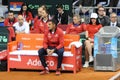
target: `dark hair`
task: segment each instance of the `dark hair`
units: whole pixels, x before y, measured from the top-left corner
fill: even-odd
[[[51,22],[56,25],[57,25],[57,22],[54,18],[49,20],[46,22]]]
[[[20,14],[24,13],[23,12],[23,6],[27,6],[26,14],[26,18],[28,16],[28,12],[29,12],[27,3],[23,3],[21,7],[21,9],[19,13]]]
[[[96,25],[99,25],[100,23],[97,17],[96,19]],[[93,25],[92,24],[92,21],[91,20],[92,18],[90,18],[90,20],[89,24]]]
[[[13,13],[14,15],[14,11],[10,10],[9,9],[8,13]]]
[[[61,4],[57,4],[56,8],[60,8],[63,9],[63,5]]]

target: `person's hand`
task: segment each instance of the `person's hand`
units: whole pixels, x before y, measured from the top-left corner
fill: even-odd
[[[90,38],[88,39],[91,43],[92,42],[95,40]]]
[[[52,55],[52,54],[54,51],[54,49],[47,49],[47,53],[48,55]]]
[[[50,49],[46,49],[47,54],[49,54],[50,53]]]
[[[108,11],[110,12],[108,13],[112,13],[113,11],[113,9],[111,7]]]

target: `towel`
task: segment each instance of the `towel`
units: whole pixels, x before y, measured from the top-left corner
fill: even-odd
[[[76,48],[80,48],[78,47],[82,46],[82,43],[78,41],[73,41],[75,42],[71,42],[69,45],[69,47],[70,49],[72,45],[75,45]]]

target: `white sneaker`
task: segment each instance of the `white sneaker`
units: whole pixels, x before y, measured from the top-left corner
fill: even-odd
[[[89,62],[92,62],[94,60],[93,57],[94,56],[89,56]]]
[[[83,66],[85,68],[89,67],[89,62],[87,60]]]

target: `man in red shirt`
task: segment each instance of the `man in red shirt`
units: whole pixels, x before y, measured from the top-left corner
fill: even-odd
[[[10,33],[9,37],[9,41],[11,41],[15,40],[15,33],[13,28],[13,24],[17,22],[17,20],[14,16],[14,12],[13,11],[9,11],[8,14],[8,18],[6,18],[4,22],[4,26],[9,26],[8,29]]]
[[[49,15],[47,10],[43,10],[42,12],[42,16],[40,17],[43,17],[39,20],[36,21],[38,22],[35,22],[34,30],[31,31],[31,33],[42,33],[40,34],[44,33],[46,33],[44,32],[48,30],[47,23],[48,19],[49,21]]]
[[[39,73],[42,74],[48,74],[49,73],[49,69],[46,63],[45,58],[44,56],[47,55],[53,55],[51,54],[56,53],[58,56],[58,62],[57,66],[56,75],[60,75],[61,74],[60,71],[62,61],[63,57],[64,47],[64,37],[63,32],[60,28],[56,27],[56,24],[54,20],[49,20],[47,24],[48,26],[49,31],[48,29],[47,33],[46,31],[44,35],[43,48],[42,48],[38,51],[40,59],[44,68],[45,69],[41,72]]]
[[[39,7],[38,10],[38,14],[34,19],[34,29],[37,25],[37,21],[38,23],[42,18],[42,11],[45,10],[43,7]]]
[[[5,19],[4,24],[6,26],[13,26],[14,23],[18,21],[17,20],[14,16],[14,12],[13,11],[9,11],[8,14],[8,18]]]

